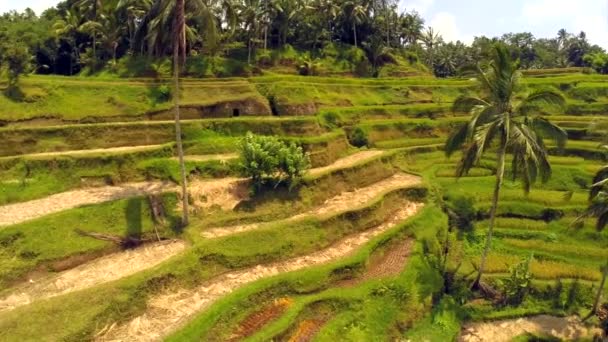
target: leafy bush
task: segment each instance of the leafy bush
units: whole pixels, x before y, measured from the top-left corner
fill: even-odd
[[[515,265],[510,268],[510,277],[503,281],[505,295],[507,303],[513,305],[520,305],[530,290],[531,282],[530,264],[533,258],[532,255],[524,260]]]
[[[275,137],[265,136],[258,136],[248,132],[245,137],[240,143],[240,167],[244,175],[252,179],[253,189],[255,191],[259,190],[265,183],[268,180],[272,181],[276,187],[280,182],[284,181],[288,184],[290,189],[297,185],[305,172],[310,166],[309,156],[303,152],[302,148],[293,143],[287,144]]]
[[[368,146],[369,142],[368,136],[366,132],[361,128],[360,127],[356,127],[351,133],[348,138],[351,145],[358,147],[361,147]]]
[[[172,88],[168,85],[164,84],[162,85],[154,86],[149,89],[148,96],[152,104],[155,105],[161,103],[167,102],[172,99]]]
[[[449,220],[449,226],[464,231],[471,231],[473,228],[473,222],[476,218],[477,213],[474,207],[474,201],[472,197],[463,195],[457,195],[447,199],[446,204]]]

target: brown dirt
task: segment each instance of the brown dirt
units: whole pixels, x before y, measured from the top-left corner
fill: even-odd
[[[84,156],[94,154],[112,154],[128,152],[138,152],[142,151],[153,150],[161,147],[164,145],[142,145],[140,146],[135,146],[117,147],[96,149],[74,150],[66,151],[50,152],[27,154],[15,156],[0,157],[0,159],[9,159],[18,157],[20,158],[24,157],[31,158],[39,158],[61,156]]]
[[[31,201],[0,206],[0,227],[19,223],[83,205],[94,204],[131,197],[155,193],[179,190],[176,186],[167,182],[141,182],[137,183],[129,183],[117,186],[105,186],[74,190],[56,194],[43,198]],[[232,210],[239,202],[248,198],[248,180],[240,178],[223,178],[211,180],[195,180],[190,182],[188,191],[194,202],[193,206],[194,210],[215,207],[219,207],[226,210]],[[378,155],[382,151],[363,151],[341,159],[326,167],[311,169],[310,173],[314,175],[331,170],[348,167],[363,159]],[[38,155],[91,153],[95,152],[120,151],[153,148],[153,146],[136,146],[134,147],[121,147],[110,149],[89,150],[43,153]],[[221,158],[229,158],[230,155],[221,155]],[[212,156],[200,156],[207,158]]]
[[[141,182],[137,183],[129,183],[118,186],[108,186],[75,190],[56,194],[40,199],[30,201],[0,206],[0,226],[12,225],[37,218],[54,213],[88,204],[93,204],[156,193],[164,192],[175,189],[175,185],[167,182]]]
[[[264,326],[277,318],[287,310],[292,305],[293,301],[288,298],[282,298],[274,301],[260,310],[254,312],[248,316],[242,321],[239,324],[237,328],[227,341],[238,341],[252,335]]]
[[[312,340],[315,335],[319,332],[323,325],[327,322],[327,318],[321,319],[309,319],[301,321],[298,325],[294,333],[288,340],[290,342],[307,342]]]
[[[243,200],[247,199],[249,195],[249,180],[242,178],[221,178],[223,179],[203,180],[199,180],[191,181],[188,186],[188,192],[192,201],[193,210],[205,209],[206,208],[218,207],[224,210],[232,210]]]
[[[322,167],[320,167],[309,170],[309,174],[316,176],[320,174],[332,171],[339,169],[346,168],[361,162],[367,160],[371,159],[384,153],[383,151],[377,150],[364,150],[366,151],[361,151],[340,159],[329,165]]]
[[[208,161],[215,161],[226,162],[226,161],[238,158],[238,154],[234,153],[230,153],[226,154],[220,154],[198,155],[188,155],[183,157],[187,161],[193,161],[197,162]]]
[[[458,341],[463,342],[506,342],[510,341],[515,337],[527,333],[551,335],[564,340],[576,340],[585,337],[591,337],[596,333],[600,333],[600,330],[596,328],[588,328],[581,322],[579,318],[574,316],[568,317],[559,317],[543,315],[529,317],[487,322],[470,323],[465,325],[462,330]]]
[[[391,219],[380,225],[363,232],[351,235],[339,241],[330,247],[307,255],[227,273],[210,280],[197,288],[174,291],[157,295],[150,300],[145,313],[121,325],[112,324],[100,331],[97,335],[97,339],[103,341],[156,341],[179,328],[200,311],[206,308],[220,298],[230,293],[244,285],[261,279],[318,265],[339,259],[349,255],[375,237],[392,228],[398,223],[412,216],[422,208],[424,204],[411,202],[397,211]]]
[[[342,281],[337,285],[340,286],[347,287],[356,286],[368,280],[384,278],[398,275],[404,268],[411,253],[414,243],[414,239],[407,239],[406,241],[397,243],[391,246],[380,256],[372,256],[370,263],[362,275],[355,278]]]
[[[354,209],[363,205],[383,194],[393,190],[410,186],[420,183],[420,177],[403,173],[399,173],[381,181],[366,187],[343,193],[327,200],[320,206],[310,211],[296,215],[281,221],[282,222],[289,222],[294,221],[308,217],[316,217],[334,214]],[[263,225],[259,223],[251,224],[212,228],[203,232],[202,236],[208,238],[215,238],[256,229]]]
[[[109,255],[60,273],[55,276],[36,281],[32,280],[28,283],[15,288],[8,297],[0,298],[0,312],[8,311],[21,306],[29,304],[34,301],[57,296],[91,287],[103,283],[119,279],[153,267],[186,249],[186,244],[182,241],[172,240],[147,245],[143,247]]]

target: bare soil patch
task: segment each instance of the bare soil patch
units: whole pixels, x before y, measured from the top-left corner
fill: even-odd
[[[307,342],[312,340],[316,334],[320,331],[324,324],[328,321],[329,317],[325,317],[317,319],[309,319],[301,321],[298,325],[294,333],[288,340],[290,342]]]
[[[384,154],[384,152],[380,150],[364,150],[366,151],[361,151],[340,159],[329,165],[322,167],[320,167],[309,170],[309,174],[315,176],[327,172],[349,167],[361,162],[368,160],[380,155]]]
[[[265,278],[329,262],[349,255],[372,239],[393,227],[398,223],[416,214],[425,204],[410,202],[394,214],[392,218],[382,224],[363,232],[351,235],[339,241],[330,247],[307,255],[227,273],[211,280],[194,289],[184,289],[160,294],[149,300],[147,309],[145,313],[122,325],[110,325],[100,331],[97,335],[97,339],[101,341],[156,341],[161,339],[182,326],[195,315],[219,299],[246,284]]]
[[[108,186],[75,190],[56,194],[40,199],[19,203],[0,206],[0,227],[15,224],[34,219],[50,214],[78,207],[84,205],[94,204],[127,198],[169,191],[177,188],[173,184],[166,182],[140,182],[138,183],[129,183],[117,186]]]
[[[164,145],[146,145],[134,146],[116,147],[95,149],[75,150],[48,152],[37,153],[14,156],[0,157],[0,159],[8,159],[20,157],[35,158],[53,157],[64,156],[85,156],[95,154],[114,154],[130,152],[136,152],[152,150],[157,149],[162,147]]]
[[[364,273],[357,277],[352,279],[348,279],[340,282],[337,286],[347,287],[356,286],[369,280],[384,278],[398,275],[405,267],[414,245],[414,239],[408,239],[403,242],[395,243],[388,248],[381,256],[372,256],[369,264]]]
[[[386,179],[366,187],[343,193],[327,200],[321,205],[310,211],[295,215],[280,222],[289,222],[294,221],[308,217],[315,217],[339,213],[359,207],[378,197],[379,196],[392,190],[402,188],[420,183],[420,177],[402,173],[398,173]],[[256,229],[263,225],[262,223],[253,223],[255,224],[237,225],[233,226],[212,228],[203,232],[201,235],[207,238],[216,238]]]
[[[577,316],[564,317],[560,317],[545,315],[534,316],[489,322],[484,322],[470,323],[465,325],[462,330],[458,341],[465,342],[509,342],[515,337],[526,333],[551,335],[564,340],[576,340],[586,337],[591,337],[596,333],[600,333],[599,329],[586,327]]]
[[[38,281],[31,281],[14,289],[6,298],[0,298],[0,312],[11,310],[38,300],[57,296],[91,287],[103,283],[119,279],[153,267],[159,264],[182,251],[187,247],[183,241],[175,240],[170,240],[143,246],[139,248],[128,250],[102,257],[90,262],[60,273],[55,276],[45,278]]]
[[[244,319],[230,337],[227,341],[238,341],[252,335],[264,326],[277,318],[285,312],[292,304],[292,300],[288,298],[280,298],[267,305],[261,309],[252,313]]]
[[[217,161],[224,162],[238,158],[238,154],[236,153],[229,153],[225,154],[220,154],[198,155],[190,155],[184,156],[184,159],[188,161],[202,162],[207,161]]]

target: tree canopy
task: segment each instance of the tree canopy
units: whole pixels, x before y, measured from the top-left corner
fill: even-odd
[[[445,42],[438,31],[425,25],[424,19],[415,11],[400,11],[395,0],[199,0],[187,2],[185,10],[185,48],[187,56],[225,57],[251,65],[259,62],[260,50],[279,49],[289,46],[302,51],[308,51],[313,58],[328,44],[359,47],[369,63],[370,75],[377,76],[379,68],[385,63],[395,62],[390,54],[403,53],[411,60],[422,61],[439,77],[457,76],[460,69],[474,61],[489,61],[492,45],[497,42],[505,43],[513,59],[518,59],[523,69],[589,66],[603,73],[608,71],[608,57],[603,49],[589,42],[584,32],[574,34],[561,29],[554,38],[536,38],[530,33],[507,33],[500,37],[476,37],[470,46],[460,42]],[[17,43],[31,55],[32,69],[35,73],[71,75],[85,70],[94,71],[115,66],[118,59],[127,56],[141,56],[154,59],[170,56],[174,42],[171,38],[174,2],[163,0],[66,0],[38,15],[28,8],[22,14],[14,11],[0,15],[0,34]]]

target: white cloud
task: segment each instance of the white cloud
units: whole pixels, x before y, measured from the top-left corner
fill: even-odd
[[[413,10],[424,16],[428,11],[434,4],[435,0],[399,0],[399,7],[400,11],[406,10],[409,12]]]
[[[446,12],[439,12],[433,16],[433,18],[429,21],[429,25],[441,35],[446,42],[455,41],[459,40],[467,44],[472,43],[474,37],[463,35],[457,24],[455,16],[450,13]]]
[[[528,2],[523,5],[520,19],[525,27],[523,29],[531,31],[551,28],[556,34],[559,29],[564,28],[573,33],[577,33],[581,31],[585,31],[590,42],[608,48],[608,2],[595,0],[577,0],[575,4],[568,0],[534,0]]]
[[[56,5],[60,0],[0,0],[0,13],[4,13],[13,10],[20,12],[24,11],[28,7],[35,11],[35,13],[39,15],[45,10]]]

